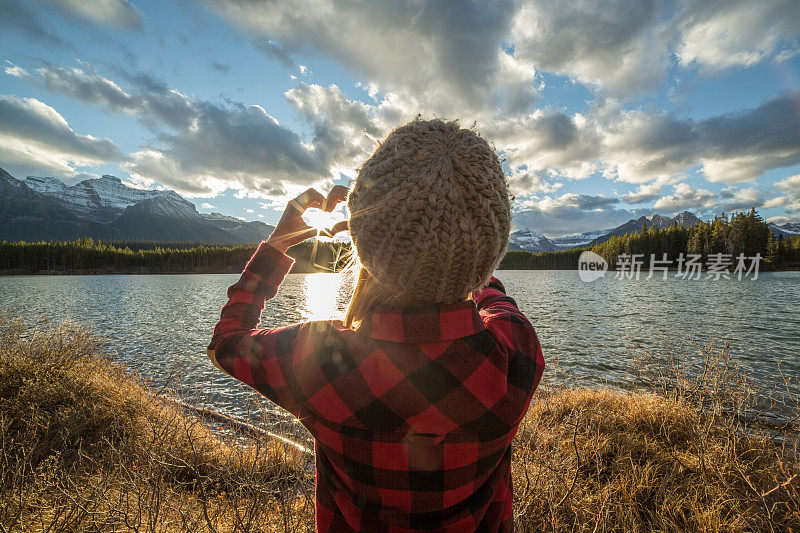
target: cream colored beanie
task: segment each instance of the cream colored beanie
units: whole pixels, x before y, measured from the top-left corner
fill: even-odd
[[[365,163],[359,172],[348,198],[351,237],[362,266],[381,284],[408,302],[450,303],[464,299],[471,291],[485,286],[503,256],[508,242],[510,227],[510,203],[504,174],[498,157],[485,140],[469,129],[463,129],[455,122],[417,119],[394,130]]]

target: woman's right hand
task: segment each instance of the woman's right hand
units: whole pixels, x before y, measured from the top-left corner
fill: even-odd
[[[311,188],[289,202],[279,222],[266,242],[269,245],[283,253],[290,247],[318,234],[320,230],[308,226],[302,218],[303,213],[309,208],[318,208],[331,213],[340,202],[347,198],[348,188],[341,185],[335,185],[325,198],[318,190]],[[332,228],[323,231],[325,236],[332,236],[339,232],[349,229],[347,220],[336,223]]]

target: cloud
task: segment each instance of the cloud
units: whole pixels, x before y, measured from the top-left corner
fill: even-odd
[[[753,208],[770,207],[763,191],[755,187],[743,188],[729,187],[722,189],[718,194],[702,188],[694,188],[682,182],[674,185],[672,194],[660,198],[655,203],[652,209],[670,213],[688,210],[693,211],[702,216],[709,216],[722,212],[743,211]]]
[[[221,63],[217,61],[210,61],[210,67],[216,71],[222,74],[228,74],[231,72],[231,68],[229,65]]]
[[[793,192],[800,193],[800,173],[786,178],[775,183],[774,186],[775,189]]]
[[[637,187],[636,191],[624,194],[622,198],[625,202],[633,204],[648,202],[660,196],[661,190],[664,185],[657,180],[649,184],[642,184]]]
[[[752,207],[761,208],[765,204],[764,192],[754,187],[739,189],[729,187],[720,191],[719,196],[720,201],[717,210],[726,212],[750,210]]]
[[[105,109],[110,112],[133,116],[157,134],[152,140],[130,155],[130,160],[121,166],[135,179],[157,181],[187,195],[211,195],[230,187],[256,194],[277,195],[284,194],[288,184],[308,186],[330,178],[330,171],[340,156],[337,145],[326,145],[320,132],[318,145],[305,143],[296,133],[281,125],[260,106],[231,102],[220,104],[191,98],[149,76],[140,73],[129,77],[127,91],[115,82],[96,73],[77,68],[67,69],[48,65],[35,70],[40,83],[50,90]]]
[[[208,202],[204,202],[199,206],[203,209],[216,209],[216,206]]]
[[[105,139],[98,139],[89,135],[80,135],[72,130],[65,119],[53,108],[34,98],[19,98],[15,96],[0,96],[0,161],[9,166],[32,166],[50,170],[67,175],[75,174],[75,167],[106,162],[122,161],[126,158],[112,141]]]
[[[531,228],[550,236],[558,236],[591,230],[615,227],[646,212],[642,210],[632,210],[617,208],[619,199],[602,195],[581,195],[569,193],[556,197],[532,197],[515,203],[513,223],[515,228]]]
[[[297,66],[286,48],[272,40],[268,39],[254,41],[255,48],[263,54],[266,58],[273,60],[277,60],[282,66],[288,70],[295,70]]]
[[[400,92],[427,102],[438,112],[457,111],[465,106],[480,110],[489,102],[508,102],[511,107],[521,109],[533,101],[533,71],[502,50],[502,43],[507,40],[515,6],[514,0],[501,0],[491,3],[475,2],[459,3],[430,0],[414,1],[383,0],[356,4],[338,0],[309,1],[281,0],[266,2],[243,2],[236,0],[223,0],[212,4],[223,15],[251,32],[259,40],[259,48],[288,66],[292,56],[307,53],[322,54],[337,60],[352,72],[381,86],[384,92]]]
[[[141,28],[145,25],[142,17],[131,3],[126,0],[43,0],[47,3],[52,5],[69,14],[95,23],[128,30]]]
[[[7,62],[10,65],[4,68],[4,72],[8,75],[21,79],[29,76],[29,74],[26,70],[22,68],[17,65]]]
[[[613,0],[601,3],[585,0],[567,2],[551,1],[524,2],[515,14],[511,35],[517,57],[529,60],[540,69],[576,79],[586,84],[603,86],[616,92],[628,94],[654,88],[660,83],[666,64],[669,37],[662,22],[661,3],[656,0]]]
[[[754,180],[768,170],[800,163],[800,124],[795,115],[800,105],[800,93],[787,93],[765,101],[757,108],[695,120],[677,117],[670,113],[653,113],[636,109],[625,111],[614,100],[602,100],[585,114],[569,115],[557,109],[545,108],[520,116],[482,115],[476,118],[477,127],[499,150],[509,166],[509,183],[514,193],[520,195],[552,192],[560,179],[581,179],[598,172],[623,181],[651,185],[625,197],[630,204],[654,199],[659,188],[651,183],[655,180],[662,185],[674,183],[678,176],[697,167],[707,180],[731,184]],[[380,139],[396,125],[412,118],[422,106],[414,99],[393,92],[371,104],[349,99],[334,85],[328,87],[300,84],[286,93],[287,98],[304,119],[316,126],[314,144],[327,147],[341,164],[353,168],[372,149],[363,132]]]
[[[26,36],[33,41],[61,48],[74,48],[72,44],[62,39],[55,34],[40,14],[32,10],[31,6],[17,0],[0,0],[0,27]]]
[[[768,201],[769,207],[776,206],[783,206],[788,213],[800,213],[800,175],[793,175],[777,182],[773,186],[774,189],[785,192],[786,194]]]
[[[321,53],[338,61],[352,72],[378,84],[383,92],[399,92],[431,103],[436,109],[424,110],[441,113],[446,97],[478,110],[497,104],[507,113],[525,112],[536,97],[534,75],[537,70],[555,73],[616,95],[635,95],[658,87],[673,65],[712,72],[739,66],[749,66],[768,59],[779,60],[797,52],[800,33],[800,7],[795,0],[755,2],[748,0],[686,0],[678,3],[656,0],[560,1],[556,0],[477,2],[438,2],[434,0],[385,0],[356,4],[340,0],[309,1],[283,0],[262,1],[223,0],[211,3],[218,11],[269,45],[265,52],[288,65],[291,55]]]
[[[588,123],[585,117],[579,114],[570,116],[560,111],[551,109],[541,109],[521,117],[487,117],[478,121],[479,130],[488,137],[503,154],[512,170],[512,174],[524,175],[523,171],[578,179],[587,177],[598,168],[596,163],[601,154],[602,140],[594,125]]]
[[[733,67],[745,67],[753,65],[767,58],[785,57],[797,51],[797,39],[800,34],[800,4],[794,0],[774,0],[767,2],[753,2],[749,0],[709,0],[701,2],[693,2],[683,14],[680,23],[680,41],[675,52],[682,65],[696,64],[706,71],[713,72]]]
[[[672,213],[687,210],[705,210],[712,209],[716,204],[717,195],[709,190],[703,189],[694,189],[686,183],[678,183],[673,188],[673,194],[661,197],[653,206],[654,210],[661,210],[665,212]]]
[[[220,106],[205,102],[193,102],[194,115],[190,126],[173,132],[160,134],[155,142],[131,155],[131,162],[122,166],[133,175],[144,176],[176,188],[180,191],[190,195],[216,194],[229,187],[270,194],[283,191],[283,182],[311,185],[329,176],[325,154],[317,153],[303,142],[295,133],[281,126],[259,106],[247,106],[236,103]]]
[[[192,103],[188,97],[173,89],[156,79],[142,73],[131,76],[131,82],[137,90],[137,94],[132,95],[124,90],[115,82],[96,73],[77,68],[68,69],[51,65],[35,69],[40,82],[50,91],[65,95],[90,105],[103,107],[112,112],[136,117],[147,126],[158,129],[164,125],[174,129],[186,129],[190,127],[195,115]]]
[[[669,113],[649,113],[639,110],[626,111],[608,116],[597,126],[604,140],[604,160],[616,173],[620,180],[636,183],[644,183],[658,177],[669,177],[698,165],[708,181],[730,184],[754,180],[767,170],[789,166],[800,163],[800,123],[797,118],[797,110],[800,103],[800,91],[781,95],[765,101],[757,108],[707,118],[700,120],[680,119]]]

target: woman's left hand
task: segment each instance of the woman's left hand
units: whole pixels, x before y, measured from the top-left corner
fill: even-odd
[[[270,236],[266,241],[267,244],[284,253],[290,247],[318,234],[320,230],[308,226],[302,218],[303,213],[309,208],[318,208],[328,212],[333,211],[339,203],[347,198],[348,188],[337,184],[330,191],[326,197],[316,190],[311,188],[289,202],[280,220]],[[340,221],[328,230],[322,230],[324,236],[332,236],[339,232],[348,229],[348,221]]]

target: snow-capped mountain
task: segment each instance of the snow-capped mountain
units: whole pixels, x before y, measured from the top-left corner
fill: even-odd
[[[597,230],[586,232],[579,234],[569,235],[560,237],[550,238],[550,241],[559,249],[569,249],[587,245],[594,240],[604,236],[613,230],[613,228],[608,228],[610,229]]]
[[[103,223],[112,221],[120,215],[125,209],[142,201],[158,197],[171,197],[176,200],[185,201],[176,192],[169,190],[150,190],[138,189],[124,185],[118,177],[104,174],[101,178],[84,180],[74,186],[68,186],[56,178],[29,176],[25,178],[24,183],[33,190],[47,196],[56,198],[69,210],[81,218]]]
[[[274,227],[260,222],[247,222],[217,213],[210,215],[198,213],[194,204],[171,190],[142,190],[126,186],[118,178],[107,175],[97,179],[88,179],[70,187],[55,178],[30,177],[19,181],[0,168],[0,240],[69,240],[85,237],[107,240],[147,240],[169,242],[237,243],[258,243],[268,235]]]
[[[555,251],[560,249],[555,245],[544,235],[534,230],[526,228],[515,232],[512,232],[509,239],[508,250],[522,250],[531,252],[550,251]]]
[[[787,236],[800,235],[800,223],[794,222],[788,222],[781,225],[778,225],[771,221],[768,225],[776,237],[781,234],[785,237]]]

